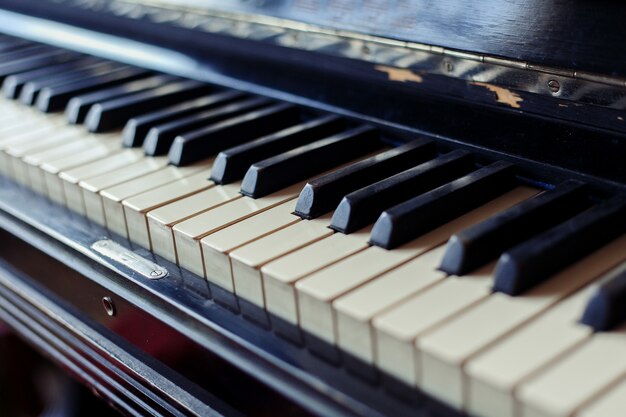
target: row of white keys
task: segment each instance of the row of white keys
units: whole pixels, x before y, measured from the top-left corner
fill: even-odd
[[[124,209],[128,232],[130,240],[146,248],[151,248],[150,239],[146,214],[150,211],[179,199],[206,189],[209,189],[216,184],[209,180],[210,172],[208,169],[196,173],[153,190],[148,191],[126,199],[122,203]]]
[[[45,184],[48,192],[48,196],[53,200],[66,205],[65,195],[63,183],[65,182],[60,176],[61,172],[83,165],[92,163],[122,151],[122,146],[119,138],[119,134],[110,134],[106,135],[90,136],[63,146],[55,148],[55,156],[50,158],[42,159],[39,165],[40,170],[44,177]],[[65,155],[59,158],[58,157],[60,151],[66,151]]]
[[[238,296],[261,308],[266,306],[261,268],[265,265],[274,260],[333,234],[333,232],[328,226],[331,220],[332,215],[326,215],[312,220],[304,220],[288,226],[262,238],[241,246],[229,253],[232,271],[234,290]]]
[[[178,263],[178,258],[174,239],[173,228],[175,225],[188,219],[196,215],[215,208],[228,202],[241,198],[242,196],[239,192],[242,183],[239,182],[230,184],[212,187],[189,196],[170,203],[150,211],[147,214],[147,218],[150,240],[153,251],[157,254],[172,262]]]
[[[415,339],[415,346],[417,359],[417,384],[425,391],[461,410],[467,404],[468,380],[464,368],[468,361],[523,324],[527,323],[565,298],[596,279],[603,273],[626,258],[626,237],[615,241],[593,254],[555,275],[551,279],[522,295],[514,297],[501,293],[495,293],[484,300]]]
[[[107,228],[121,236],[127,238],[128,234],[124,210],[123,201],[129,198],[137,195],[157,188],[200,172],[209,172],[213,161],[213,158],[183,167],[169,166],[139,177],[102,190],[99,193],[101,198],[100,202],[101,206],[94,208],[103,210]]]
[[[337,344],[336,319],[332,304],[334,300],[345,294],[414,258],[444,243],[454,232],[469,226],[534,195],[538,191],[525,187],[520,187],[446,224],[392,251],[373,246],[320,271],[314,273],[296,283],[298,295],[300,322],[303,329],[327,342]]]
[[[90,162],[58,173],[59,179],[62,183],[66,204],[70,209],[79,214],[85,215],[86,211],[81,187],[79,185],[80,181],[87,180],[93,177],[104,174],[115,175],[116,170],[145,158],[140,149],[125,149],[110,155]]]
[[[467,382],[467,410],[474,415],[493,417],[516,416],[515,391],[522,382],[543,369],[585,340],[592,334],[592,328],[578,323],[587,303],[595,289],[595,285],[590,285],[562,301],[545,313],[468,361],[465,366]],[[617,242],[590,256],[576,266],[576,272],[601,277],[607,268],[622,260],[623,243]]]
[[[144,158],[139,161],[116,170],[114,175],[106,173],[78,182],[83,195],[83,200],[85,204],[86,214],[87,218],[102,226],[106,226],[106,221],[104,213],[102,198],[100,192],[104,190],[158,171],[164,168],[168,165],[169,161],[167,157],[157,157],[153,158]]]
[[[366,363],[374,365],[375,361],[375,350],[371,322],[373,318],[395,305],[444,279],[448,276],[437,269],[445,250],[445,245],[441,245],[373,280],[337,299],[333,303],[333,308],[336,315],[337,335],[337,344],[345,351]]]
[[[88,148],[83,142],[87,135],[82,129],[76,127],[58,126],[55,130],[45,135],[39,135],[36,139],[28,143],[28,149],[24,149],[27,145],[23,142],[18,146],[8,148],[7,153],[11,158],[11,162],[17,180],[22,182],[43,195],[48,195],[48,191],[46,185],[43,172],[39,166],[45,161],[54,161]],[[113,140],[109,140],[105,142],[113,145]],[[93,139],[91,142],[96,143]]]
[[[519,417],[569,417],[575,415],[576,411],[582,409],[589,402],[597,398],[617,384],[626,374],[626,324],[612,331],[595,333],[585,342],[566,356],[540,374],[521,385],[517,392],[519,404]]]
[[[349,235],[336,233],[317,241],[268,263],[261,267],[262,284],[264,291],[266,306],[268,312],[290,324],[298,325],[300,321],[297,295],[295,285],[299,280],[313,273],[361,251],[369,247],[369,238],[371,231],[371,226]]]
[[[298,183],[267,196],[256,199],[245,196],[194,216],[175,225],[173,231],[177,256],[180,266],[200,276],[205,276],[201,241],[204,237],[257,214],[297,197],[304,184]]]
[[[232,269],[229,253],[235,249],[275,231],[300,221],[299,217],[293,214],[295,207],[295,199],[292,199],[216,232],[208,235],[201,239],[202,250],[206,276],[209,281],[232,293],[235,292],[232,275]]]
[[[13,146],[36,143],[54,132],[60,123],[59,118],[55,118],[52,120],[45,121],[26,113],[17,120],[13,120],[4,125],[0,131],[0,149],[2,156],[3,167],[2,172],[21,182],[25,182],[25,179],[19,173],[14,172],[13,164],[11,155],[6,151]]]

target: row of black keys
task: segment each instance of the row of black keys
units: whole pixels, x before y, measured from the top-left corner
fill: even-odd
[[[254,198],[259,198],[380,149],[383,145],[376,130],[367,126],[349,126],[343,119],[328,115],[305,119],[295,106],[245,94],[105,60],[5,37],[0,39],[0,78],[5,96],[47,112],[65,111],[69,123],[84,123],[91,132],[100,132],[124,127],[123,142],[128,147],[143,146],[147,155],[168,154],[174,165],[184,165],[219,153],[210,178],[220,185],[242,180],[241,193]],[[514,166],[500,162],[476,170],[472,155],[458,150],[438,156],[434,142],[419,139],[309,181],[297,201],[296,214],[308,220],[335,210],[330,226],[341,233],[350,233],[374,223],[370,242],[387,249],[395,248],[469,211],[510,190],[517,185]],[[592,206],[584,183],[568,181],[480,224],[456,234],[449,241],[440,269],[451,274],[463,275],[499,257],[495,275],[495,290],[517,295],[541,283],[557,272],[626,231],[626,202],[620,197]],[[584,320],[598,329],[610,327],[626,317],[626,276],[622,273],[606,284],[590,304]]]

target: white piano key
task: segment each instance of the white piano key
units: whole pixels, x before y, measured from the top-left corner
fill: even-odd
[[[43,171],[39,168],[42,164],[70,157],[89,150],[94,147],[102,146],[109,147],[120,147],[118,139],[115,135],[104,135],[96,137],[92,136],[87,136],[78,140],[70,141],[59,146],[31,153],[23,156],[22,161],[29,166],[29,170],[30,178],[36,177],[35,173],[43,178]]]
[[[590,285],[564,300],[530,323],[467,362],[464,369],[468,377],[468,401],[467,408],[471,414],[489,417],[516,416],[515,389],[521,382],[567,353],[592,334],[593,329],[580,323],[585,307],[591,296],[596,289],[596,285],[606,277],[605,272]],[[619,252],[610,253],[604,252],[606,259],[603,260],[601,251],[594,256],[595,261],[611,264],[611,255],[619,257]]]
[[[60,204],[66,204],[63,186],[63,181],[59,176],[59,172],[72,168],[96,161],[96,160],[107,157],[118,152],[122,149],[121,145],[116,136],[115,140],[110,139],[105,141],[101,138],[92,142],[87,139],[83,142],[90,142],[90,145],[73,154],[70,154],[57,159],[42,161],[40,168],[43,173],[49,197]]]
[[[418,370],[420,376],[419,385],[425,391],[459,409],[463,408],[467,397],[467,379],[463,368],[468,360],[491,345],[499,339],[553,306],[561,300],[589,283],[626,258],[626,236],[613,242],[604,248],[554,276],[546,282],[521,296],[514,297],[501,293],[495,293],[485,300],[452,319],[416,339],[415,343],[421,366]]]
[[[128,237],[126,222],[122,202],[126,199],[146,191],[158,188],[169,183],[189,176],[201,171],[209,171],[212,162],[212,158],[208,161],[204,161],[185,167],[181,167],[169,166],[165,168],[140,177],[100,191],[105,217],[107,228],[112,231],[124,237]]]
[[[122,203],[124,209],[128,232],[130,240],[148,249],[151,248],[149,233],[146,214],[149,211],[179,199],[206,189],[213,187],[215,184],[208,179],[210,175],[209,169],[202,171],[158,188],[159,189],[147,191],[124,200]]]
[[[468,361],[464,367],[468,378],[467,387],[468,391],[466,408],[470,414],[488,417],[516,417],[515,389],[522,381],[569,352],[592,334],[592,328],[577,323],[593,290],[593,286],[588,286],[559,303],[553,308]]]
[[[232,250],[282,228],[300,221],[300,217],[292,214],[295,208],[295,199],[294,199],[257,214],[207,236],[200,240],[201,244],[205,269],[205,275],[207,280],[233,293],[235,292],[232,276],[232,269],[229,254]]]
[[[311,220],[304,220],[274,232],[266,236],[242,246],[230,252],[234,285],[236,294],[262,308],[265,307],[265,301],[263,281],[261,267],[273,260],[333,234],[332,230],[328,227],[332,215],[327,215]]]
[[[378,247],[373,247],[347,258],[296,283],[298,295],[301,325],[304,330],[332,344],[336,343],[336,327],[331,302],[338,297],[382,274],[443,243],[455,232],[484,219],[535,194],[536,190],[526,187],[520,187],[512,191],[410,242],[391,251]]]
[[[418,336],[439,323],[461,312],[465,309],[488,296],[491,292],[493,263],[468,275],[461,277],[449,277],[441,282],[421,292],[374,318],[373,322],[376,354],[374,358],[379,369],[409,385],[414,385],[418,384],[417,375],[418,365],[413,341]]]
[[[326,238],[322,239],[267,264],[261,268],[266,298],[266,305],[269,312],[289,323],[297,325],[299,321],[298,302],[294,285],[300,279],[314,272],[367,248],[371,229],[368,227],[360,231],[347,235],[336,233]]]
[[[115,175],[103,174],[79,182],[85,204],[86,214],[89,219],[102,226],[106,225],[102,198],[99,193],[100,191],[160,170],[164,168],[169,162],[167,157],[158,157],[154,158],[146,158],[122,168],[116,170]]]
[[[518,397],[520,404],[520,417],[569,417],[588,402],[612,387],[626,375],[626,325],[614,331],[597,333],[579,347],[553,365],[521,385],[518,391]]]
[[[82,191],[79,185],[80,181],[103,174],[115,175],[115,170],[133,163],[143,158],[143,153],[137,149],[126,149],[105,157],[76,167],[61,171],[58,175],[63,185],[66,204],[72,210],[79,214],[84,215],[86,212]]]
[[[153,252],[174,263],[178,263],[178,260],[172,227],[177,224],[190,218],[195,215],[212,209],[227,202],[243,197],[239,192],[240,188],[240,182],[213,187],[178,200],[153,210],[147,213],[147,218],[151,245]]]
[[[407,298],[427,288],[445,278],[446,274],[437,270],[446,246],[442,245],[402,265],[337,299],[332,303],[337,319],[337,342],[342,349],[367,363],[374,364],[374,348],[373,331],[371,327],[371,320],[377,315]]]
[[[57,127],[53,126],[36,126],[3,138],[0,142],[0,149],[3,163],[2,172],[19,182],[27,185],[29,182],[28,176],[24,176],[24,167],[20,166],[15,167],[16,162],[22,162],[18,159],[14,158],[15,155],[11,151],[12,147],[19,146],[31,146],[40,142],[56,132]]]
[[[623,417],[626,409],[626,379],[622,379],[619,383],[609,389],[608,392],[603,393],[588,405],[575,414],[575,417]]]
[[[206,236],[242,220],[290,200],[296,198],[304,183],[299,183],[262,198],[254,199],[245,196],[241,198],[195,216],[178,224],[173,227],[177,255],[180,266],[200,276],[204,276],[203,258],[200,240]]]
[[[61,145],[70,141],[77,140],[88,135],[81,129],[77,128],[75,129],[64,129],[52,132],[50,134],[41,136],[37,135],[38,140],[28,141],[20,141],[16,143],[12,143],[5,147],[5,152],[14,157],[22,157],[28,154],[33,153]]]

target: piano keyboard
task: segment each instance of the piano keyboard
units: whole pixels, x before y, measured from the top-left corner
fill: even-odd
[[[11,38],[0,35],[0,79],[5,97],[0,104],[0,168],[4,175],[222,288],[246,302],[241,309],[253,316],[253,308],[267,313],[273,328],[291,338],[288,328],[302,329],[308,347],[330,360],[339,359],[357,375],[369,367],[405,384],[417,388],[470,415],[495,417],[622,416],[626,403],[626,200],[618,197],[593,201],[585,184],[568,180],[546,190],[523,183],[513,166],[500,160],[479,167],[471,154],[461,150],[442,152],[431,139],[419,138],[394,147],[393,138],[371,126],[257,96]]]

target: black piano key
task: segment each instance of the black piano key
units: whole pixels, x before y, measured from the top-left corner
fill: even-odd
[[[178,166],[189,164],[216,154],[220,151],[284,128],[299,122],[300,114],[298,107],[287,104],[279,104],[264,108],[197,130],[177,136],[169,151],[168,156],[171,163]]]
[[[541,234],[509,250],[501,255],[496,266],[495,275],[494,290],[511,295],[517,295],[538,285],[550,278],[554,274],[579,260],[622,234],[626,232],[626,201],[622,198],[616,198],[593,207]]]
[[[77,54],[68,51],[58,50],[50,50],[39,54],[38,54],[7,62],[7,61],[0,60],[0,82],[2,82],[7,76],[18,73],[59,63],[68,61],[76,58]]]
[[[436,150],[434,142],[424,139],[418,139],[409,143],[358,162],[310,181],[306,185],[301,192],[295,207],[295,214],[305,219],[313,219],[333,210],[346,194],[405,170],[436,157]]]
[[[393,249],[418,237],[482,205],[513,188],[516,185],[514,167],[507,163],[497,162],[400,204],[384,211],[376,222],[372,230],[371,239],[371,244],[388,249]]]
[[[45,113],[49,113],[63,111],[73,97],[82,95],[149,77],[153,73],[149,70],[133,67],[121,67],[99,76],[92,77],[59,86],[43,88],[39,93],[36,104],[37,109]]]
[[[166,75],[155,75],[146,78],[130,81],[120,85],[109,86],[71,98],[68,103],[65,112],[66,117],[69,123],[78,124],[83,122],[89,110],[94,104],[129,95],[141,91],[152,89],[177,80],[177,77]]]
[[[595,331],[605,331],[610,330],[626,322],[626,263],[621,266],[616,268],[603,278],[594,291],[587,304],[580,322],[591,327]]]
[[[345,128],[345,122],[337,116],[330,115],[315,119],[280,131],[241,145],[222,151],[217,157],[211,169],[211,180],[219,184],[226,184],[243,179],[247,170],[253,163],[292,149],[308,144],[312,142],[334,134]]]
[[[138,147],[143,145],[145,138],[152,127],[170,122],[186,116],[223,105],[245,97],[244,93],[232,90],[215,93],[208,96],[187,101],[152,112],[131,118],[125,125],[122,135],[123,145],[127,147]]]
[[[338,205],[333,215],[330,227],[334,230],[347,234],[352,233],[374,222],[384,210],[405,201],[412,196],[429,191],[471,172],[475,167],[472,157],[469,153],[462,151],[451,152],[353,192],[345,196]]]
[[[92,63],[83,67],[75,68],[65,72],[57,74],[52,74],[47,77],[27,82],[22,89],[19,98],[20,102],[29,106],[35,104],[38,95],[43,88],[50,87],[60,86],[69,84],[75,81],[109,73],[111,71],[123,66],[119,63],[100,61]]]
[[[144,150],[147,155],[154,156],[167,154],[175,139],[179,135],[195,131],[225,120],[269,106],[272,102],[270,100],[260,97],[254,97],[246,100],[239,101],[179,119],[160,125],[158,125],[150,129],[144,141]]]
[[[168,106],[189,99],[198,97],[214,91],[215,87],[197,81],[187,80],[166,85],[161,87],[140,92],[127,96],[99,103],[91,108],[85,120],[85,125],[90,132],[102,132],[122,127],[132,117]]]
[[[454,235],[449,240],[440,268],[444,272],[453,275],[461,275],[476,269],[494,259],[506,250],[547,229],[566,220],[590,206],[590,202],[586,195],[586,187],[582,183],[575,181],[568,181],[536,197],[523,202],[483,222]]]
[[[14,99],[18,97],[21,92],[22,88],[27,82],[32,81],[73,70],[85,65],[96,63],[97,59],[89,57],[89,58],[78,59],[59,64],[52,65],[12,75],[6,77],[2,85],[2,92],[6,98]]]
[[[259,198],[306,179],[382,147],[377,130],[369,126],[361,126],[349,130],[278,155],[253,164],[246,173],[242,182],[241,193],[252,198]]]

